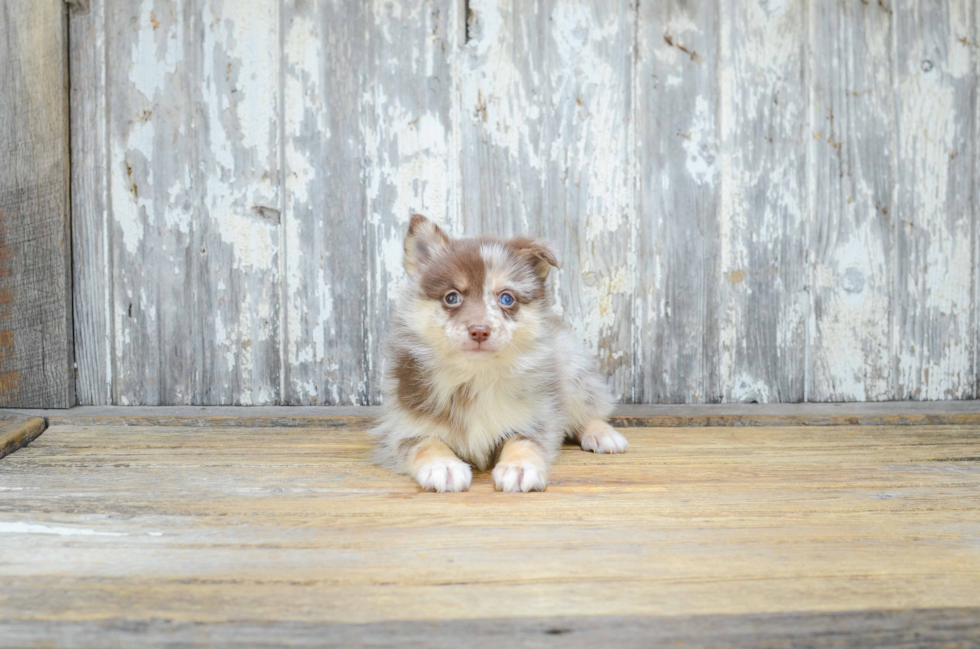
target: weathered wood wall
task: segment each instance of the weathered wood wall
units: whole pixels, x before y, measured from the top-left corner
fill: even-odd
[[[566,261],[554,284],[558,307],[597,354],[618,396],[624,402],[811,401],[977,398],[980,357],[978,173],[978,13],[975,0],[765,0],[761,2],[596,0],[376,0],[91,0],[89,11],[71,16],[73,198],[78,396],[87,404],[345,404],[378,402],[379,351],[394,284],[402,279],[401,238],[411,212],[425,212],[455,233],[535,234],[555,240]]]
[[[68,30],[66,5],[63,0],[0,0],[0,407],[67,407],[75,403],[71,301],[71,256],[69,218],[69,122],[67,47]]]

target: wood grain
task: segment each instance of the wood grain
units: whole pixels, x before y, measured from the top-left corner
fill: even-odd
[[[843,646],[888,649],[896,647],[973,646],[980,640],[980,608],[934,608],[906,610],[878,610],[825,613],[799,613],[733,616],[719,615],[681,616],[573,616],[434,621],[390,621],[362,624],[301,622],[259,622],[239,621],[208,624],[154,620],[137,624],[125,621],[45,622],[0,621],[0,636],[11,646],[121,646],[138,637],[141,647],[204,646],[345,648],[355,646],[422,649],[438,646],[495,649],[501,646],[575,648],[615,647],[625,649],[667,646],[688,649],[726,647],[740,649],[838,649]]]
[[[720,366],[718,384],[705,400],[731,402],[798,402],[804,400],[806,365],[806,317],[808,305],[806,261],[806,156],[800,155],[809,139],[807,113],[805,3],[735,3],[719,2],[718,100],[717,125],[720,150],[717,164],[720,274],[710,278],[717,286],[715,310],[718,318],[719,346],[704,352]]]
[[[830,402],[975,398],[980,395],[980,215],[977,210],[977,12],[971,0],[726,3],[644,2],[389,0],[363,3],[287,0],[230,3],[213,0],[92,0],[87,11],[72,11],[74,273],[79,401],[86,404],[378,405],[386,322],[401,276],[401,237],[410,212],[426,212],[455,234],[532,234],[556,241],[566,266],[551,280],[559,312],[593,351],[619,400],[630,403]]]
[[[636,267],[632,111],[633,73],[632,46],[635,35],[635,3],[629,0],[610,2],[559,2],[469,2],[468,41],[460,54],[460,117],[463,220],[467,234],[493,233],[499,236],[526,235],[550,239],[558,248],[564,266],[551,279],[558,312],[565,314],[576,333],[596,354],[618,400],[629,401],[633,399],[633,289]]]
[[[370,41],[371,7],[370,3],[303,2],[283,1],[284,141],[284,203],[283,222],[285,237],[283,292],[283,403],[292,405],[356,403],[365,402],[368,347],[364,325],[369,260],[363,243],[367,204],[362,175],[366,166],[364,136],[361,126],[361,102],[368,89],[366,81],[366,50]]]
[[[895,229],[895,255],[900,264],[892,308],[895,317],[896,399],[959,399],[972,397],[977,372],[973,359],[979,338],[974,309],[964,308],[972,302],[977,270],[973,247],[977,229],[976,71],[971,63],[971,39],[976,43],[974,30],[976,3],[965,0],[922,2],[903,0],[894,3],[896,41],[902,45],[896,51],[898,195]]]
[[[455,210],[452,122],[453,57],[458,19],[454,9],[423,1],[396,3],[284,3],[285,137],[285,276],[283,282],[285,309],[284,403],[299,405],[379,403],[382,358],[379,351],[396,284],[402,279],[401,243],[409,216],[420,211],[444,223]]]
[[[688,3],[677,1],[639,4],[636,135],[638,179],[637,277],[644,280],[636,286],[635,395],[636,402],[701,403],[720,399],[718,295],[721,265],[717,254],[720,237],[718,202],[718,157],[720,152],[716,117],[717,93],[719,13],[716,3]]]
[[[90,0],[87,13],[70,12],[69,25],[71,154],[72,274],[75,355],[77,371],[75,379],[77,399],[82,404],[105,405],[113,403],[114,343],[112,249],[108,180],[109,166],[106,75],[107,71],[105,28],[106,0]]]
[[[279,162],[278,3],[274,0],[244,3],[147,0],[135,3],[105,0],[104,40],[109,64],[106,76],[108,221],[111,258],[103,272],[111,278],[112,402],[120,404],[275,403],[279,396]],[[73,17],[74,21],[97,21],[98,12]],[[86,236],[83,249],[96,247]]]
[[[62,0],[40,0],[28,3],[6,0],[0,2],[0,123],[0,405],[7,407],[69,407],[75,403],[71,301],[71,260],[69,194],[68,74],[66,8]]]
[[[45,420],[39,417],[31,417],[14,414],[5,414],[0,417],[0,459],[25,446],[38,437],[45,429],[46,425]]]
[[[894,254],[898,174],[895,148],[898,126],[895,113],[894,72],[895,49],[894,12],[884,3],[846,2],[827,9],[811,4],[808,23],[810,31],[810,98],[809,191],[813,215],[808,234],[812,302],[808,330],[810,349],[808,400],[817,401],[878,400],[895,398],[894,337],[894,284],[901,270]]]
[[[980,401],[963,401],[937,402],[895,402],[804,404],[619,405],[610,420],[615,427],[690,427],[713,426],[742,427],[775,426],[860,426],[959,425],[980,424]],[[380,407],[309,407],[305,406],[267,407],[205,406],[198,407],[81,406],[65,410],[40,410],[0,411],[0,416],[20,414],[43,418],[52,425],[95,426],[170,426],[224,428],[306,427],[310,428],[369,427],[380,413]]]
[[[455,122],[458,56],[462,31],[462,3],[427,0],[410,0],[399,3],[373,2],[366,61],[365,94],[358,99],[362,107],[361,125],[365,149],[366,218],[364,224],[364,250],[373,252],[365,257],[367,264],[366,301],[362,315],[365,338],[365,371],[360,377],[360,404],[381,403],[381,378],[384,374],[383,346],[388,318],[405,277],[402,258],[403,242],[412,212],[425,214],[456,234],[460,234],[459,139]]]
[[[549,489],[541,494],[512,496],[493,492],[488,473],[477,473],[471,491],[452,495],[420,493],[410,480],[369,464],[370,441],[362,430],[130,428],[53,426],[29,446],[5,459],[0,477],[0,530],[6,559],[0,566],[0,619],[24,632],[106,624],[134,640],[188,627],[232,629],[238,623],[317,629],[326,624],[495,619],[503,621],[604,616],[667,617],[696,625],[699,616],[797,616],[803,625],[811,614],[829,614],[811,632],[834,631],[834,616],[884,610],[910,621],[924,609],[980,608],[980,552],[974,534],[980,522],[980,437],[975,426],[631,429],[629,452],[622,457],[598,456],[567,446],[554,468]],[[955,637],[976,631],[966,624]]]

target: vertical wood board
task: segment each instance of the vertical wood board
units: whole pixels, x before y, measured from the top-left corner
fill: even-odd
[[[461,51],[460,114],[463,223],[467,234],[493,233],[499,236],[527,235],[551,240],[559,251],[564,268],[551,274],[556,307],[582,341],[594,352],[619,401],[633,399],[633,297],[636,261],[635,169],[632,146],[633,41],[636,27],[635,4],[629,0],[590,2],[556,0],[544,2],[469,2],[468,42]]]
[[[368,350],[364,334],[366,275],[369,262],[362,240],[366,201],[363,185],[365,169],[363,136],[360,126],[361,104],[364,98],[368,26],[371,11],[368,3],[317,2],[284,2],[283,22],[284,122],[284,213],[283,352],[284,402],[293,405],[329,403],[361,403],[366,395],[365,373]]]
[[[69,56],[71,83],[71,184],[73,293],[77,397],[80,404],[113,405],[114,341],[112,311],[112,242],[110,238],[108,192],[108,139],[106,76],[107,70],[105,27],[106,0],[90,0],[87,13],[71,11],[69,21],[70,43]]]
[[[112,277],[110,312],[113,339],[112,401],[121,404],[236,404],[273,403],[279,400],[279,248],[278,7],[276,0],[258,0],[245,3],[197,1],[144,0],[136,3],[106,0],[106,54],[110,62],[106,84],[108,134],[107,173],[110,256],[106,273]]]
[[[379,402],[385,324],[403,275],[402,242],[412,212],[421,212],[450,227],[456,214],[455,143],[452,122],[454,77],[453,60],[459,19],[456,10],[434,1],[331,3],[286,2],[284,43],[286,156],[285,355],[285,402],[292,404],[366,404]]]
[[[717,287],[718,346],[704,353],[719,364],[718,383],[705,398],[733,402],[798,402],[804,399],[806,363],[806,316],[808,304],[806,261],[807,174],[808,108],[806,86],[807,37],[805,3],[719,3],[718,98],[718,256],[721,264],[713,278]]]
[[[660,3],[641,2],[639,6],[636,135],[638,179],[637,295],[635,353],[635,397],[638,402],[699,403],[718,399],[720,369],[716,352],[719,339],[717,308],[721,264],[717,254],[720,232],[718,205],[719,153],[717,122],[718,31],[720,27],[717,3],[686,3],[674,0]]]
[[[75,404],[71,301],[71,257],[70,240],[67,35],[66,8],[61,0],[27,2],[0,0],[0,405],[7,407],[68,407]]]
[[[897,48],[896,55],[898,194],[895,231],[896,291],[890,306],[894,313],[896,366],[894,397],[900,399],[960,399],[974,396],[975,373],[974,356],[978,338],[972,305],[975,276],[974,239],[976,227],[975,123],[976,73],[971,64],[975,3],[968,0],[921,1],[901,0],[894,3]]]
[[[808,17],[810,42],[809,73],[810,112],[809,179],[811,218],[808,233],[811,301],[808,328],[809,368],[808,401],[886,400],[894,397],[893,337],[893,298],[896,273],[894,247],[898,173],[895,148],[897,133],[894,90],[894,12],[883,3],[844,2],[830,8],[813,2]]]
[[[380,387],[384,369],[383,349],[387,320],[399,292],[399,286],[406,278],[402,262],[404,237],[412,213],[423,213],[453,232],[459,232],[458,149],[457,134],[453,127],[457,78],[456,57],[462,25],[459,14],[460,4],[426,0],[410,0],[398,4],[377,0],[372,5],[371,43],[367,53],[367,88],[363,99],[362,130],[364,139],[366,168],[363,178],[367,201],[364,228],[364,248],[368,265],[364,325],[367,348],[364,403],[379,403],[382,397]]]

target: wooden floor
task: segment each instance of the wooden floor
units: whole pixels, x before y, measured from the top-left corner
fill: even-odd
[[[0,646],[154,646],[235,644],[239,646],[704,646],[980,646],[980,426],[685,427],[624,429],[632,445],[625,456],[597,456],[566,446],[544,494],[495,494],[487,473],[478,473],[468,494],[421,494],[412,482],[370,464],[370,442],[363,429],[54,425],[27,446],[0,461]]]

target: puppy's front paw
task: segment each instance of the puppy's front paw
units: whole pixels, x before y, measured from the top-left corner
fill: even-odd
[[[504,492],[520,492],[543,491],[547,484],[547,474],[544,469],[528,461],[499,462],[492,472],[492,477],[497,489]]]
[[[605,422],[596,419],[586,427],[581,436],[581,446],[583,450],[598,453],[624,453],[628,447],[628,443],[625,437]]]
[[[472,480],[472,472],[469,465],[457,459],[447,458],[441,458],[423,465],[418,471],[416,479],[420,486],[427,491],[444,492],[459,492],[468,490]]]

